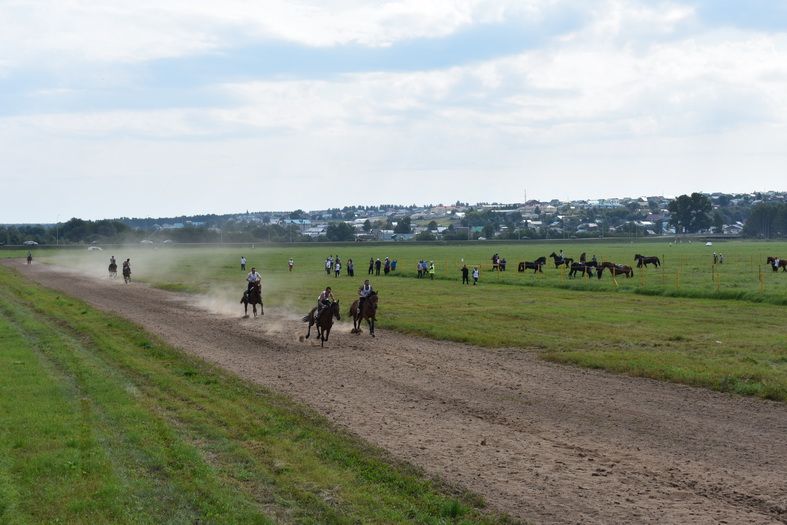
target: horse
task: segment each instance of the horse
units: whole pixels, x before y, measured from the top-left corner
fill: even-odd
[[[321,347],[324,347],[324,342],[328,340],[334,318],[340,321],[340,310],[339,301],[335,301],[322,309],[318,318],[314,317],[316,307],[311,310],[302,320],[309,323],[307,333],[305,337],[309,338],[312,325],[316,325],[317,335],[320,339],[321,343]]]
[[[628,278],[633,277],[634,273],[632,268],[628,266],[624,265],[620,265],[610,262],[603,262],[599,267],[597,274],[598,278],[601,279],[604,269],[608,268],[613,277],[623,274]]]
[[[251,288],[244,291],[243,295],[240,301],[241,304],[244,304],[244,318],[248,318],[248,305],[251,304],[253,308],[253,314],[256,319],[257,313],[256,305],[260,304],[260,315],[264,315],[263,302],[262,303],[261,287],[260,283],[254,283]]]
[[[565,257],[566,256],[557,255],[554,251],[548,256],[554,259],[555,267],[556,269],[563,265],[567,268],[569,268],[570,264],[574,261],[573,258]]]
[[[772,267],[773,272],[777,272],[780,267],[783,271],[787,272],[787,259],[774,257],[769,255],[767,258],[767,264]],[[778,258],[778,262],[779,260],[778,267],[775,263]]]
[[[518,267],[518,271],[523,272],[528,269],[533,269],[535,274],[537,272],[543,273],[542,268],[543,265],[546,264],[546,257],[543,256],[531,262],[529,261],[524,261],[519,263]]]
[[[376,291],[372,291],[371,293],[364,302],[363,309],[359,311],[359,306],[360,300],[353,301],[348,314],[353,318],[353,323],[354,327],[351,333],[360,334],[362,331],[360,327],[363,320],[365,319],[369,327],[370,335],[375,338],[374,328],[378,303],[378,296]]]
[[[573,263],[570,266],[570,270],[568,274],[569,278],[574,278],[577,273],[581,273],[582,278],[586,275],[591,278],[593,274],[593,270],[596,266],[596,264],[587,263],[583,262]]]
[[[654,264],[658,268],[661,264],[660,259],[655,256],[643,256],[639,254],[635,254],[634,259],[637,263],[638,268],[643,268],[643,264],[646,268],[648,264]]]
[[[108,271],[110,279],[111,278],[116,278],[117,276],[117,264],[115,263],[110,263],[108,267]]]
[[[122,271],[124,281],[127,285],[131,280],[131,271],[130,266],[126,265],[124,265]]]
[[[26,259],[27,261],[27,263],[29,266],[32,262],[33,258],[31,254],[28,254]]]

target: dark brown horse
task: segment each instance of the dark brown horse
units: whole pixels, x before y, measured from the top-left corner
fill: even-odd
[[[646,268],[648,264],[654,264],[657,268],[662,264],[659,258],[655,256],[643,256],[639,254],[634,255],[634,260],[637,261],[637,268],[643,268],[643,264]]]
[[[593,277],[593,271],[597,268],[595,263],[580,262],[578,263],[572,263],[568,274],[569,278],[574,278],[578,272],[583,277]]]
[[[26,259],[27,261],[27,263],[29,266],[32,262],[33,258],[31,254],[28,254]]]
[[[528,269],[533,269],[534,273],[539,272],[543,273],[542,268],[545,263],[546,265],[546,257],[541,256],[533,262],[527,261],[519,262],[518,269],[519,272],[523,272]]]
[[[555,268],[559,268],[562,264],[568,269],[570,265],[574,260],[571,258],[556,254],[557,253],[553,252],[548,256],[553,258],[555,264]]]
[[[773,271],[777,272],[779,268],[781,268],[787,272],[787,259],[774,257],[769,255],[767,258],[767,264],[771,266]],[[778,259],[778,265],[776,262]]]
[[[250,303],[253,308],[253,314],[256,319],[257,313],[256,305],[260,304],[260,315],[264,315],[263,305],[261,291],[261,284],[257,282],[252,284],[251,289],[247,289],[243,294],[240,303],[244,304],[244,318],[248,318],[248,307]]]
[[[353,318],[353,323],[354,327],[351,333],[360,334],[362,331],[360,327],[363,320],[365,319],[369,327],[370,335],[375,338],[374,328],[376,320],[376,313],[378,305],[378,296],[376,291],[373,291],[364,302],[363,307],[359,312],[359,306],[360,300],[353,301],[348,314]]]
[[[599,265],[597,276],[601,279],[603,271],[605,268],[609,269],[613,277],[620,275],[624,275],[628,278],[633,277],[634,273],[632,268],[628,266],[624,265],[620,265],[610,262],[604,262]]]
[[[117,264],[115,263],[110,263],[108,267],[108,271],[110,279],[111,278],[116,278],[117,276]]]
[[[127,285],[131,280],[131,271],[130,266],[124,263],[122,270],[124,281]]]
[[[312,325],[316,325],[317,335],[321,342],[321,347],[323,347],[325,341],[327,341],[333,324],[334,318],[340,321],[340,310],[339,301],[336,301],[324,307],[316,319],[315,314],[316,308],[313,308],[302,320],[309,323],[307,333],[305,337],[309,338]]]

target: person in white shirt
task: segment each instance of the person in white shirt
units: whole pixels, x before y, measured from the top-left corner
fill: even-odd
[[[245,257],[246,256],[241,256],[240,263],[242,272],[246,270],[246,265],[247,261]]]
[[[252,267],[247,277],[248,284],[247,288],[250,292],[254,285],[259,283],[261,287],[261,275],[257,272],[255,267]]]
[[[289,258],[288,263],[288,268],[289,272],[292,272],[294,264],[294,262],[293,258]]]
[[[479,278],[479,272],[478,267],[474,267],[472,274],[474,282],[473,283],[474,286],[478,284],[477,283]]]

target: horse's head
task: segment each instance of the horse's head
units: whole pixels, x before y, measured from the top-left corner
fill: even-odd
[[[767,259],[767,263],[771,264],[775,261],[775,257],[771,256],[768,256]]]
[[[549,256],[549,257],[556,258],[557,258],[557,254],[554,252],[552,252]]]
[[[643,257],[639,254],[635,254],[634,259],[636,261],[637,261]]]

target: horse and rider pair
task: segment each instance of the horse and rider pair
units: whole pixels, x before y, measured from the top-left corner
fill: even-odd
[[[331,287],[330,286],[321,292],[317,299],[317,304],[307,315],[303,317],[303,321],[308,323],[306,338],[310,338],[311,326],[316,325],[317,334],[322,346],[328,339],[333,322],[341,319],[339,302],[333,295]],[[351,332],[357,334],[361,332],[360,326],[363,320],[367,321],[371,335],[375,337],[374,330],[378,298],[377,292],[373,290],[369,280],[365,280],[358,290],[359,298],[351,305],[349,314],[353,319],[354,328]]]

